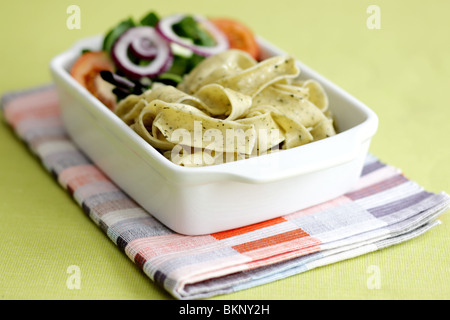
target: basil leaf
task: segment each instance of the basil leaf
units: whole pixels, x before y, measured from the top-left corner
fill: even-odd
[[[198,24],[192,16],[186,16],[181,20],[177,23],[172,26],[173,30],[178,36],[193,39],[194,44],[198,45],[207,46],[213,46],[215,43],[214,39],[206,32],[200,28]]]
[[[103,42],[102,48],[104,51],[111,52],[111,50],[114,44],[119,37],[126,31],[131,28],[136,26],[136,25],[132,18],[127,19],[121,22],[115,27],[110,30],[106,35]]]
[[[160,19],[159,20],[159,16],[156,13],[152,12],[150,12],[140,20],[140,24],[144,26],[146,26],[155,27]]]

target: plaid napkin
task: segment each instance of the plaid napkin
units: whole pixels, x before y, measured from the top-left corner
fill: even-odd
[[[240,228],[208,235],[196,236],[186,236],[175,233],[159,222],[124,193],[99,170],[73,143],[66,133],[60,118],[57,94],[53,85],[3,95],[2,104],[5,120],[36,155],[61,186],[69,192],[84,211],[124,253],[154,281],[178,299],[198,299],[237,291],[273,281],[409,240],[427,231],[441,222],[435,219],[449,208],[450,198],[445,192],[436,194],[425,191],[421,186],[405,177],[400,170],[381,162],[372,155],[368,154],[359,183],[351,192],[328,202],[275,219]]]

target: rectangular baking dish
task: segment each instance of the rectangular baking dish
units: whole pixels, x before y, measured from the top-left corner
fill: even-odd
[[[240,227],[274,218],[330,200],[349,191],[358,179],[372,138],[377,131],[378,119],[375,113],[355,98],[299,61],[302,79],[314,79],[320,82],[328,95],[331,109],[335,115],[339,131],[337,135],[295,148],[244,160],[205,167],[184,167],[176,165],[168,160],[139,136],[70,76],[69,69],[83,49],[98,50],[101,45],[103,36],[94,36],[80,41],[71,48],[52,59],[50,68],[60,99],[62,118],[69,135],[80,148],[105,174],[154,217],[174,231],[182,234],[195,235],[207,234]],[[258,38],[264,57],[286,54],[263,39]]]

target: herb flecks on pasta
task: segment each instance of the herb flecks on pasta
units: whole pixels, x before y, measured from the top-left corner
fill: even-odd
[[[142,95],[130,95],[119,103],[116,110],[117,115],[151,145],[156,148],[170,160],[178,165],[189,166],[203,166],[238,160],[273,152],[280,149],[289,149],[329,137],[336,134],[327,96],[321,85],[315,80],[298,81],[300,71],[294,58],[290,56],[277,56],[258,62],[245,52],[238,50],[229,50],[203,60],[177,87],[161,84],[156,84]]]

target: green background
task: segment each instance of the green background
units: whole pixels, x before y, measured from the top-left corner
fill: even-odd
[[[15,0],[0,2],[0,72],[0,93],[52,82],[47,66],[51,58],[85,36],[103,33],[121,19],[129,16],[139,18],[152,8],[162,15],[179,12],[233,17],[245,22],[260,35],[296,57],[370,106],[380,117],[379,130],[369,150],[383,161],[401,168],[406,176],[433,192],[450,191],[450,150],[449,146],[450,90],[450,0],[413,1],[385,0],[322,0],[318,1],[286,0],[269,1],[241,0],[87,1],[42,0],[36,1]],[[0,123],[0,299],[171,299],[168,294],[153,284],[89,219],[5,124]],[[448,213],[441,218],[443,224],[415,240],[258,287],[214,298],[219,299],[450,299],[450,220]],[[81,30],[68,30],[66,8],[73,3],[81,8]],[[371,4],[378,5],[381,11],[381,29],[368,29],[366,22],[370,15],[366,11]],[[69,276],[67,270],[70,265],[79,266],[81,273],[81,288],[69,290],[66,283]],[[368,289],[369,266],[380,268],[381,289]]]

